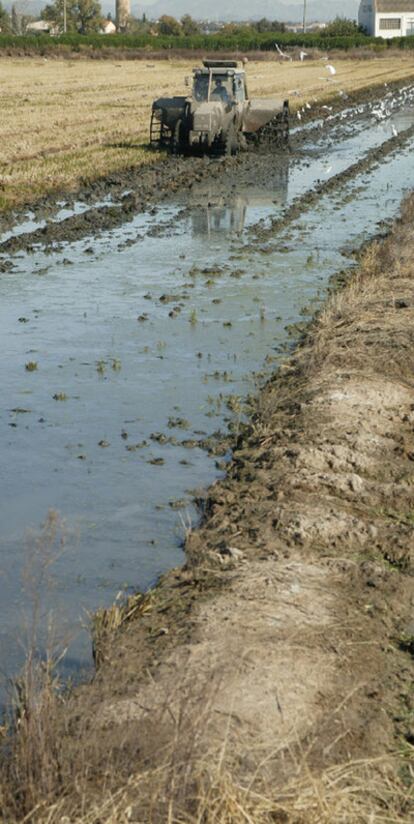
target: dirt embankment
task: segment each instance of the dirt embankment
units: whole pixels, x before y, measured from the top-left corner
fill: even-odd
[[[385,822],[410,821],[414,813],[413,619],[414,301],[413,241],[414,199],[409,199],[389,239],[368,248],[358,270],[344,289],[334,294],[293,356],[260,394],[255,416],[239,437],[227,477],[212,488],[203,504],[205,517],[202,528],[186,536],[186,566],[165,576],[155,591],[106,616],[108,624],[116,616],[124,628],[97,637],[98,672],[92,684],[77,691],[62,708],[47,709],[48,734],[37,735],[49,757],[31,752],[32,804],[40,805],[29,821],[112,822]],[[11,810],[10,791],[18,785],[16,808],[29,812],[21,787],[27,786],[27,774],[17,760],[3,785],[5,810]],[[22,717],[20,737],[34,720]]]

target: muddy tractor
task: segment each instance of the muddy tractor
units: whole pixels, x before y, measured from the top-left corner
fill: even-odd
[[[168,147],[175,153],[212,153],[233,155],[247,146],[248,141],[281,145],[287,143],[289,130],[289,102],[275,99],[249,99],[245,72],[242,64],[237,61],[203,60],[203,67],[193,69],[192,93],[185,97],[160,98],[153,102],[150,129],[150,142],[153,147]]]

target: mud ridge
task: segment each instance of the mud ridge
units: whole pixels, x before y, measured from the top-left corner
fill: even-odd
[[[313,190],[309,191],[295,199],[281,217],[273,219],[267,228],[261,227],[258,233],[257,228],[252,228],[251,235],[256,239],[264,240],[274,236],[277,231],[283,229],[291,222],[315,206],[321,196],[332,193],[351,180],[374,166],[402,148],[414,135],[414,127],[410,127],[398,135],[389,139],[376,148],[369,150],[365,156],[341,172],[325,181],[320,181]]]

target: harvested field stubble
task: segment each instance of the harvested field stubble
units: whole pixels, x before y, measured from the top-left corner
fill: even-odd
[[[60,822],[114,824],[120,822],[232,824],[282,822],[286,824],[408,822],[414,817],[413,584],[413,511],[414,305],[413,246],[414,198],[409,198],[391,237],[366,249],[359,268],[311,324],[305,341],[259,395],[256,414],[238,437],[227,477],[209,490],[202,529],[186,534],[187,566],[167,574],[150,596],[150,609],[134,609],[142,600],[100,616],[100,663],[95,680],[52,711],[48,679],[32,704],[33,714],[23,714],[0,768],[0,809],[5,821]],[[46,741],[56,769],[32,749]],[[27,787],[25,779],[30,762],[39,765],[40,773]]]
[[[194,60],[135,61],[85,61],[3,58],[1,62],[2,84],[2,115],[0,125],[0,210],[35,201],[49,192],[74,191],[80,184],[108,176],[113,172],[139,166],[156,160],[159,153],[149,152],[147,145],[151,102],[155,97],[188,93],[183,80],[191,71]],[[279,63],[272,60],[248,63],[249,92],[251,96],[277,96],[290,98],[293,109],[316,96],[320,102],[337,95],[342,90],[352,92],[380,83],[396,81],[414,75],[414,57],[409,54],[399,54],[390,58],[359,60],[336,59],[338,73],[334,81],[325,76],[324,64],[318,61]]]

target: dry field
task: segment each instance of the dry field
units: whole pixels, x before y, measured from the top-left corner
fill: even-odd
[[[185,92],[184,77],[191,72],[193,61],[114,62],[46,60],[41,58],[5,58],[0,61],[1,84],[0,157],[0,211],[30,202],[51,191],[64,189],[75,190],[80,183],[104,176],[114,171],[150,162],[157,156],[146,147],[151,102],[154,97]],[[289,96],[294,109],[306,100],[331,98],[341,90],[354,90],[382,82],[396,80],[414,75],[414,57],[410,55],[397,55],[386,58],[335,60],[337,76],[330,79],[321,61],[280,63],[274,60],[250,63],[248,73],[251,96]]]

